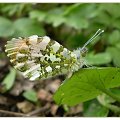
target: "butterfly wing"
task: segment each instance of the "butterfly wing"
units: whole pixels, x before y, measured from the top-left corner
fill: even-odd
[[[72,52],[65,48],[57,42],[52,40],[48,37],[47,36],[41,37],[39,37],[35,35],[34,35],[27,38],[17,38],[19,39],[14,38],[10,41],[8,41],[5,47],[6,47],[7,56],[10,58],[11,63],[13,63],[14,67],[20,71],[21,71],[23,75],[31,80],[41,79],[46,78],[60,74],[64,74],[73,69],[73,65],[76,69],[77,66],[78,68],[76,55]]]

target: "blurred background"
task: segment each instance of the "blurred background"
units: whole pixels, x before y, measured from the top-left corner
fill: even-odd
[[[79,47],[82,47],[84,44],[99,28],[104,30],[105,32],[94,40],[88,47],[88,52],[86,58],[87,64],[94,66],[108,66],[120,67],[120,8],[120,4],[97,4],[93,3],[89,4],[78,3],[72,4],[59,4],[61,3],[47,4],[34,3],[28,4],[11,4],[13,3],[7,4],[1,3],[0,6],[0,109],[5,110],[0,112],[0,116],[24,116],[25,113],[29,116],[114,116],[113,113],[109,112],[100,105],[96,100],[92,100],[83,104],[78,105],[73,107],[69,107],[65,105],[61,106],[56,105],[53,100],[52,97],[54,93],[65,78],[63,76],[59,76],[50,80],[30,82],[31,81],[26,80],[17,72],[12,68],[8,58],[3,50],[5,50],[4,46],[8,40],[14,37],[18,37],[35,35],[42,36],[47,35],[52,39],[57,41],[65,47],[71,51]],[[10,111],[15,113],[6,113],[6,111]],[[91,111],[95,109],[100,112]]]

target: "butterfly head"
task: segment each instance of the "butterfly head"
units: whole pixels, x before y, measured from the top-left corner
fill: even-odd
[[[80,53],[82,57],[85,57],[88,51],[88,50],[85,46],[84,48],[80,50]]]
[[[104,30],[98,29],[98,31],[85,43],[82,48],[79,48],[73,51],[76,55],[79,62],[80,60],[81,62],[81,59],[85,57],[88,51],[87,47],[86,46],[90,43],[97,37],[102,33],[104,32]]]

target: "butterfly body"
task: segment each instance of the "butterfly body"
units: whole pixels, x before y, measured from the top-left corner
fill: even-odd
[[[17,38],[19,39],[14,38],[10,41],[7,42],[6,49],[7,55],[10,59],[10,60],[13,64],[15,68],[22,72],[23,75],[31,80],[42,79],[54,76],[60,74],[65,74],[69,72],[73,72],[78,70],[78,69],[84,65],[84,60],[81,55],[80,50],[71,51],[66,48],[65,48],[57,42],[53,40],[46,36],[42,37],[38,37],[37,35],[34,35],[27,38]]]

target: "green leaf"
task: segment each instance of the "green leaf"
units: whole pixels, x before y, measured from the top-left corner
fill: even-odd
[[[66,18],[65,24],[76,29],[78,29],[87,28],[89,24],[87,19],[84,19],[83,16],[82,12],[83,8],[83,6],[87,6],[83,4],[74,4],[72,5],[66,9],[66,10],[63,14]]]
[[[8,19],[3,17],[0,17],[0,37],[5,37],[12,36],[15,31],[13,27],[13,23]]]
[[[37,102],[38,98],[37,99],[37,95],[35,91],[31,89],[32,90],[25,91],[23,94],[24,97],[29,100],[33,102]]]
[[[75,15],[77,18],[77,15],[79,19],[79,17],[86,18],[91,18],[95,17],[97,12],[96,5],[97,4],[90,4],[92,5],[86,4],[77,3],[73,4],[67,7],[66,11],[65,9],[63,15],[67,17]]]
[[[120,88],[115,88],[111,90],[112,92],[113,93],[120,97]]]
[[[120,51],[119,53],[120,49],[120,48],[110,47],[109,47],[105,50],[111,54],[113,61],[113,62],[116,67],[120,67]]]
[[[101,7],[104,11],[105,12],[109,14],[110,16],[111,17],[116,18],[120,17],[120,13],[118,12],[120,9],[120,4],[102,4]]]
[[[69,34],[66,40],[65,38],[65,44],[67,48],[72,49],[77,49],[78,47],[83,45],[83,43],[84,45],[87,40],[86,37],[85,38],[83,34],[79,34],[77,35],[71,36],[73,35],[69,36]]]
[[[93,55],[95,54],[91,53],[86,56],[86,60],[88,64],[95,65],[99,65],[106,64],[110,63],[112,59],[110,54],[106,52],[107,53],[100,53]]]
[[[120,42],[116,44],[115,47],[119,49],[120,49]]]
[[[63,12],[63,9],[58,8],[60,9],[56,8],[51,10],[47,13],[47,16],[45,20],[46,23],[51,24],[55,27],[57,27],[61,25],[61,24],[65,22],[65,19],[63,15],[62,16]]]
[[[87,109],[85,109],[83,113],[85,117],[107,117],[109,111],[109,109],[102,106],[102,105],[100,105],[98,101],[95,100],[90,101],[90,102],[89,101],[84,103],[84,104],[86,104],[86,103],[89,104],[87,105]],[[89,102],[89,103],[88,102]],[[85,106],[85,105],[84,105]]]
[[[57,91],[54,96],[54,100],[58,103],[56,104],[67,104],[71,106],[74,105],[78,104],[78,103],[87,101],[96,97],[104,91],[109,88],[112,88],[120,86],[120,68],[111,68],[107,67],[109,68],[102,68],[84,69],[80,69],[77,73],[76,71],[70,79],[64,81],[62,85],[61,85]]]
[[[35,19],[37,19],[39,21],[44,21],[47,15],[46,13],[42,11],[34,10],[35,11],[31,11],[29,14],[30,18]]]
[[[16,75],[16,70],[13,68],[11,68],[10,70],[10,74],[9,72],[6,77],[4,79],[2,83],[4,86],[5,84],[5,93],[6,91],[11,89],[14,83]]]
[[[37,35],[41,36],[45,35],[45,30],[44,30],[42,25],[40,24],[35,20],[30,19],[26,18],[19,18],[21,19],[17,19],[14,24],[14,26],[16,30],[15,36],[19,37],[20,36],[26,36]]]
[[[53,27],[57,27],[61,25],[63,22],[64,24],[65,18],[61,16],[57,16],[59,17],[56,17],[56,19],[53,23]]]
[[[90,19],[95,17],[97,12],[96,7],[96,5],[94,4],[91,5],[87,4],[73,4],[67,8],[63,14],[66,18],[66,21],[64,23],[68,26],[72,27],[76,29],[79,29],[88,28],[90,23],[89,19]]]
[[[27,4],[26,4],[8,4],[4,5],[4,7],[1,7],[1,11],[3,12],[3,16],[5,14],[7,16],[11,16],[9,17],[13,16],[17,16],[15,15],[19,16],[18,15],[20,16],[21,14],[20,13],[24,14],[25,12],[24,6],[26,5],[26,9],[27,8]],[[24,8],[24,13],[22,13],[22,11]]]
[[[115,30],[109,35],[108,39],[108,43],[112,45],[118,44],[119,41],[120,43],[120,31],[116,30]]]
[[[70,17],[66,19],[65,24],[76,29],[88,28],[89,24],[88,20],[83,18],[79,18],[78,16],[70,16]]]
[[[117,28],[120,30],[120,19],[117,19],[113,21],[112,26],[112,27]]]
[[[104,27],[107,26],[111,25],[112,20],[110,16],[106,13],[104,11],[100,11],[97,15],[97,17],[93,20],[96,22],[104,25]],[[95,25],[95,24],[94,23],[94,25]]]

